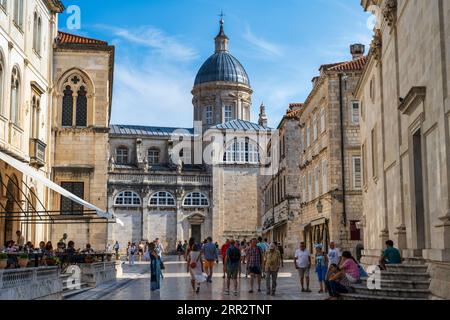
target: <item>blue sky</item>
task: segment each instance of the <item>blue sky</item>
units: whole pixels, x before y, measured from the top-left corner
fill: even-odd
[[[303,102],[311,90],[311,80],[318,72],[319,65],[350,59],[349,45],[353,43],[370,44],[372,32],[367,26],[369,14],[364,12],[358,0],[206,0],[64,0],[65,6],[78,5],[81,10],[81,30],[68,30],[66,26],[67,14],[60,15],[59,25],[61,30],[105,40],[116,46],[116,58],[112,124],[125,124],[192,127],[192,100],[191,91],[197,71],[214,50],[214,39],[219,29],[219,12],[224,10],[225,32],[230,37],[230,52],[241,61],[249,75],[254,94],[253,99],[252,121],[256,122],[261,102],[266,103],[270,126],[276,127],[290,102]]]

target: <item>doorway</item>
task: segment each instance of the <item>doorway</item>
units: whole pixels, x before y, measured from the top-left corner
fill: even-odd
[[[413,159],[414,181],[415,210],[415,223],[417,239],[417,249],[425,249],[426,244],[425,233],[425,216],[424,209],[423,186],[423,176],[422,149],[421,130],[419,129],[414,133],[413,138]]]
[[[196,243],[201,243],[201,225],[191,225],[191,237],[194,238]]]

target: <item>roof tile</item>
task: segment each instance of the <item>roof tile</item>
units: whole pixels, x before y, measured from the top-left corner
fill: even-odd
[[[57,42],[60,44],[80,44],[95,45],[99,45],[106,46],[109,44],[108,43],[104,41],[91,38],[84,37],[59,31],[58,33]]]

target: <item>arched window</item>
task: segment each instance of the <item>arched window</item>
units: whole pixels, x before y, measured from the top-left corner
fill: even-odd
[[[256,164],[260,162],[259,151],[257,145],[248,139],[235,139],[234,142],[228,145],[224,154],[223,161],[227,163],[245,163]]]
[[[192,192],[186,196],[183,202],[183,206],[190,207],[207,207],[209,206],[209,202],[207,196],[202,193],[198,192]]]
[[[13,20],[17,27],[18,27],[21,29],[23,29],[23,13],[24,9],[23,0],[14,0],[14,9]]]
[[[173,196],[168,192],[162,191],[158,192],[155,192],[150,199],[150,205],[153,206],[171,207],[175,206],[175,200]]]
[[[78,92],[77,100],[76,113],[76,126],[79,127],[86,127],[87,125],[87,98],[86,94],[87,94],[86,90],[84,86],[81,86],[79,91]]]
[[[62,126],[66,126],[86,127],[88,124],[88,109],[89,91],[89,87],[84,77],[78,73],[74,73],[66,78],[63,84],[64,92],[63,90],[62,107]]]
[[[157,149],[149,149],[148,152],[148,163],[152,165],[159,164],[160,162],[160,151]]]
[[[10,116],[10,120],[17,125],[19,124],[19,116],[20,112],[19,108],[20,102],[20,76],[19,71],[17,67],[14,67],[12,72],[11,79],[11,95]]]
[[[40,54],[41,49],[42,29],[42,20],[40,16],[39,16],[37,12],[34,13],[33,28],[33,49],[34,49],[36,53]]]
[[[67,85],[64,91],[62,113],[62,126],[72,126],[73,122],[73,92],[71,88],[71,86]]]
[[[140,206],[141,204],[141,200],[138,194],[134,192],[130,191],[126,191],[119,193],[116,197],[114,202],[116,206]]]
[[[129,152],[128,148],[124,147],[118,147],[116,150],[116,163],[119,164],[128,164],[129,162]]]

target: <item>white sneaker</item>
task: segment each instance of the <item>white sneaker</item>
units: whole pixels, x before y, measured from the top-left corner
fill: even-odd
[[[229,296],[230,295],[230,291],[226,290],[225,289],[224,295]]]
[[[235,291],[234,294],[234,296],[238,296],[239,295],[238,291]]]

